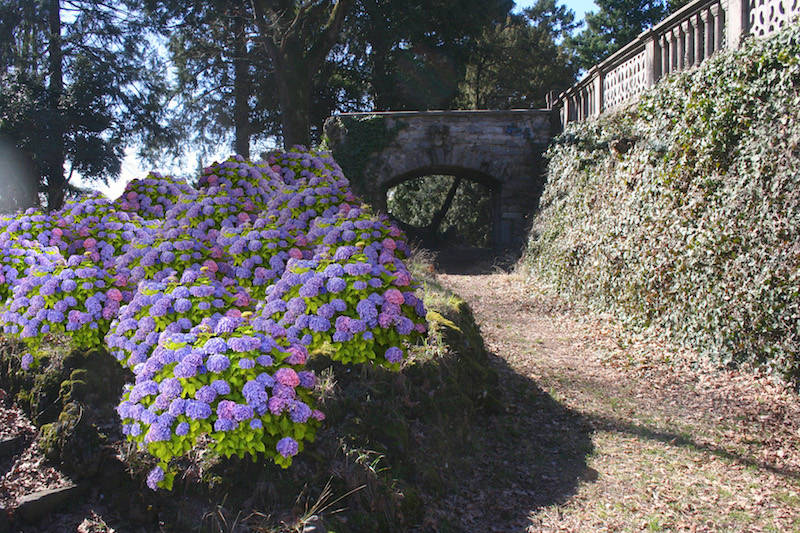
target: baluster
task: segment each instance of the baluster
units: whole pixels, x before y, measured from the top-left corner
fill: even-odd
[[[714,53],[714,33],[713,18],[710,10],[703,10],[701,13],[701,17],[704,23],[705,29],[704,36],[705,52],[704,57],[708,58]]]
[[[667,38],[665,35],[661,35],[659,39],[661,55],[661,65],[660,72],[661,76],[665,76],[671,72],[670,65],[670,59],[669,43]]]
[[[680,58],[682,54],[681,46],[679,43],[679,27],[672,28],[671,34],[672,70],[674,72],[680,72]]]
[[[599,116],[605,107],[604,102],[605,95],[604,94],[604,82],[605,76],[603,72],[598,69],[596,73],[593,85],[594,100],[593,111],[596,116]]]
[[[713,25],[713,46],[712,53],[720,49],[723,41],[723,14],[719,4],[715,4],[709,7]]]
[[[652,33],[650,33],[645,44],[645,57],[643,67],[645,71],[644,78],[644,88],[652,87],[662,75],[661,60],[661,50],[658,41]]]
[[[681,24],[684,36],[685,43],[684,58],[684,69],[690,68],[694,62],[694,29],[691,23],[691,19],[688,19]]]
[[[725,12],[720,6],[718,18],[716,18],[715,37],[717,44],[717,49],[719,50],[725,47],[726,38],[725,31]]]
[[[703,61],[704,43],[703,34],[704,36],[704,23],[702,20],[701,15],[697,14],[692,18],[694,29],[694,65],[697,66]]]

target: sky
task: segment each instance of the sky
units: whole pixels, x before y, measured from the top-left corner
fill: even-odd
[[[583,20],[585,13],[591,11],[596,11],[597,8],[593,0],[558,0],[557,4],[565,4],[570,9],[574,11],[576,16],[576,20]],[[534,4],[536,0],[515,0],[516,8],[518,11]]]
[[[96,183],[81,184],[79,180],[79,185],[86,185],[96,189],[112,199],[117,198],[122,192],[126,184],[133,179],[138,178],[143,178],[150,169],[145,167],[138,159],[135,154],[135,148],[131,147],[126,150],[126,156],[123,161],[121,174],[118,180],[106,186]],[[593,0],[558,0],[559,4],[563,3],[570,9],[574,11],[576,20],[583,20],[585,13],[589,11],[596,11],[597,8]],[[517,10],[521,10],[534,4],[536,0],[515,0]],[[223,152],[228,148],[225,146]]]

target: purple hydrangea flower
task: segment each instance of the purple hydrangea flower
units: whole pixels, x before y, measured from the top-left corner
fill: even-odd
[[[204,352],[208,354],[223,354],[227,352],[229,347],[228,346],[224,339],[218,337],[214,337],[207,340],[203,347]]]
[[[311,417],[312,411],[310,407],[304,403],[300,401],[296,401],[290,408],[290,417],[293,422],[298,423],[304,423]]]
[[[357,305],[356,309],[360,317],[364,320],[368,320],[377,318],[378,313],[376,308],[374,304],[369,300],[363,299]]]
[[[224,355],[220,354],[212,354],[208,359],[206,366],[209,371],[213,372],[218,373],[222,372],[226,370],[230,367],[230,361],[228,357]]]
[[[171,437],[171,431],[169,427],[158,423],[151,426],[145,438],[145,442],[159,442],[169,440]]]
[[[185,409],[187,400],[180,398],[175,398],[170,404],[168,411],[172,416],[179,416],[185,413]]]
[[[174,305],[175,311],[182,313],[188,312],[192,307],[191,301],[185,298],[179,298]]]
[[[229,394],[231,390],[230,386],[228,382],[224,380],[216,380],[211,383],[211,387],[213,387],[216,392],[220,395],[225,395]]]
[[[239,422],[253,418],[254,413],[253,409],[250,405],[236,404],[233,409],[233,416],[235,421]]]
[[[237,325],[235,319],[226,316],[221,318],[217,323],[214,329],[214,333],[218,335],[220,334],[231,333],[235,330]]]
[[[326,287],[329,293],[338,293],[346,289],[347,284],[342,278],[338,277],[333,277],[328,280]]]
[[[234,430],[237,426],[237,423],[232,420],[228,418],[218,418],[214,424],[214,431],[222,431],[222,432]]]
[[[301,371],[297,373],[300,384],[299,385],[307,389],[313,389],[316,384],[316,378],[314,373],[310,371]]]
[[[200,401],[192,400],[188,400],[186,407],[186,415],[195,420],[200,419],[205,419],[209,417],[212,413],[211,408],[208,404]]]
[[[403,353],[401,349],[396,347],[391,347],[385,351],[385,359],[391,363],[398,363],[402,361],[403,357]]]
[[[262,355],[256,358],[256,363],[261,366],[264,367],[270,367],[272,366],[274,361],[273,361],[272,357],[271,357],[267,355]]]
[[[309,317],[309,326],[312,331],[319,332],[324,332],[329,330],[331,326],[330,321],[322,317],[314,315],[314,316]]]
[[[216,399],[217,395],[216,389],[206,384],[196,391],[195,396],[196,399],[205,403],[210,404]]]
[[[158,483],[164,480],[165,474],[164,470],[160,466],[156,466],[147,476],[147,484],[150,489],[155,490],[158,488]]]
[[[297,454],[299,450],[299,446],[297,442],[293,438],[289,437],[285,437],[279,441],[276,446],[276,450],[284,457],[291,457]]]
[[[290,400],[280,396],[274,395],[269,398],[268,405],[268,409],[272,414],[277,416],[281,414],[284,410],[288,409]]]

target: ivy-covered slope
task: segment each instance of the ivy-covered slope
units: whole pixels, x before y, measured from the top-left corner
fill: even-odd
[[[523,264],[534,274],[550,282],[566,297],[597,309],[610,310],[636,327],[655,326],[675,339],[727,363],[760,363],[794,383],[800,383],[800,93],[800,27],[794,25],[768,40],[750,41],[737,51],[719,54],[692,71],[669,77],[629,108],[593,121],[569,125],[549,150],[549,176]]]

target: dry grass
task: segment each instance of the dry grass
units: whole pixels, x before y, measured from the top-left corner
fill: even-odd
[[[588,425],[593,450],[585,457],[586,467],[575,486],[550,486],[562,495],[554,501],[514,499],[522,508],[510,513],[525,520],[499,521],[488,512],[463,513],[457,528],[478,530],[553,531],[800,531],[800,401],[795,393],[750,370],[734,371],[699,362],[691,352],[669,346],[652,336],[630,337],[609,318],[568,312],[543,289],[525,284],[519,275],[498,273],[487,275],[439,275],[442,283],[461,295],[473,308],[489,348],[510,371],[535,382],[555,401]],[[551,482],[541,476],[541,458],[530,456],[527,464],[515,462],[514,469],[529,472],[528,489]],[[537,406],[517,397],[512,402],[518,414],[517,427],[531,426],[525,418],[537,418]],[[553,463],[558,464],[560,455],[575,455],[564,436],[554,440]],[[560,426],[560,430],[574,431],[574,441],[583,439],[583,424]],[[481,465],[480,470],[501,471],[507,467],[496,455],[494,464]],[[540,441],[548,432],[534,428],[531,438]],[[502,444],[505,434],[485,435]]]

